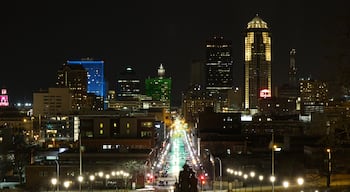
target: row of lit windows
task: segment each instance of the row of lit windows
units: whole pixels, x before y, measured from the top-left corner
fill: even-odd
[[[223,48],[228,47],[230,46],[226,44],[222,45],[212,44],[207,44],[206,47],[208,48],[212,47],[213,48]]]

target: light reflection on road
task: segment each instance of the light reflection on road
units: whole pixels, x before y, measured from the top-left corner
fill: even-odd
[[[157,162],[155,173],[158,173],[158,177],[155,183],[157,188],[168,189],[168,191],[173,191],[174,184],[177,182],[179,173],[183,168],[184,164],[186,163],[195,170],[198,170],[198,165],[199,159],[196,154],[197,154],[193,144],[187,133],[187,126],[184,122],[177,118],[174,123],[171,130],[168,135],[169,139],[168,138],[169,143],[166,144]]]

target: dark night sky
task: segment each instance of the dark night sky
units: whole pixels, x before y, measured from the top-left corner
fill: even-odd
[[[328,62],[322,62],[324,42],[322,38],[333,35],[335,30],[329,30],[334,20],[346,15],[345,24],[349,27],[348,1],[333,0],[326,4],[322,4],[318,1],[311,1],[299,0],[294,1],[268,0],[264,1],[258,0],[247,1],[239,0],[223,0],[211,1],[97,1],[45,1],[41,2],[31,1],[10,1],[6,6],[2,6],[1,17],[1,36],[2,58],[0,84],[8,89],[12,101],[31,99],[33,93],[41,88],[46,89],[55,82],[57,69],[67,60],[88,57],[105,60],[105,71],[106,78],[110,85],[110,89],[114,89],[119,73],[126,65],[131,65],[142,79],[150,76],[155,77],[158,67],[161,62],[166,70],[166,75],[173,78],[173,95],[179,104],[180,93],[186,89],[189,83],[189,72],[191,59],[203,59],[205,54],[205,41],[214,34],[221,34],[227,39],[232,40],[234,66],[234,77],[237,85],[242,85],[243,63],[243,47],[244,31],[248,22],[258,13],[261,18],[267,22],[272,34],[273,65],[272,69],[274,86],[287,82],[287,69],[289,62],[289,50],[295,47],[297,51],[297,65],[301,78],[310,75],[316,78],[320,78]]]

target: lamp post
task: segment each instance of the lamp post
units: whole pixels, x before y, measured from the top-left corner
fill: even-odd
[[[212,186],[214,192],[215,190],[215,179],[216,181],[215,174],[215,159],[214,159],[212,154],[210,153],[209,153],[211,164],[212,162],[213,172],[213,177]]]
[[[263,175],[259,175],[260,187],[260,192],[262,191],[262,182],[264,178]]]
[[[231,175],[227,175],[229,176],[228,177],[228,186],[229,192],[232,188],[232,183],[230,181],[230,177],[235,171],[229,168],[227,170],[228,173]]]
[[[246,181],[248,177],[248,175],[246,174],[243,175],[244,180],[244,184],[245,192],[246,192]]]
[[[326,184],[328,189],[330,187],[331,171],[332,171],[331,158],[331,150],[332,149],[328,148],[326,150],[328,154],[328,158],[327,163],[328,164],[327,169],[327,181],[326,181],[327,183]]]
[[[59,163],[57,158],[54,160],[56,164],[56,172],[57,186],[57,191],[59,191],[59,187],[60,183],[59,184],[60,180],[59,178],[60,176],[60,168]]]
[[[283,181],[283,186],[286,190],[289,186],[289,182],[287,181]]]
[[[70,181],[66,181],[62,184],[64,184],[64,186],[68,192],[68,189],[70,185]]]
[[[58,178],[52,178],[51,181],[51,183],[53,186],[54,191],[56,191],[57,179]]]
[[[275,148],[274,139],[274,132],[272,132],[272,136],[271,143],[272,143],[271,150],[271,179],[274,178],[275,180],[274,175],[274,152]],[[274,192],[274,181],[271,180],[272,184],[272,192]]]
[[[274,183],[276,179],[274,175],[273,174],[270,178],[270,180],[272,184],[272,191],[274,191]]]
[[[91,184],[91,191],[93,191],[93,183],[95,179],[95,176],[94,175],[90,175],[89,177]]]
[[[253,185],[254,181],[253,180],[255,176],[255,172],[253,171],[250,172],[251,179],[252,177],[251,186],[252,192],[253,192]]]
[[[82,184],[83,180],[84,179],[82,175],[79,175],[78,177],[79,187],[79,191],[81,192],[82,188]]]
[[[219,162],[219,169],[220,183],[220,190],[222,190],[222,162],[220,158],[219,157],[215,157],[215,160],[216,158]]]
[[[297,182],[299,186],[302,186],[304,182],[304,179],[300,177],[298,179],[297,177]],[[303,191],[303,190],[302,189],[302,191]]]
[[[79,174],[78,178],[79,182],[79,192],[81,192],[82,188],[82,185],[81,187],[83,179],[82,174],[82,152],[81,137],[81,131],[79,128]],[[81,182],[80,180],[81,178]]]

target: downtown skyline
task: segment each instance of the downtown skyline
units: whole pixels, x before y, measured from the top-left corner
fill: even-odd
[[[243,86],[243,49],[244,31],[249,21],[257,14],[268,23],[272,33],[272,81],[274,86],[289,82],[287,78],[289,61],[289,52],[292,48],[296,48],[296,65],[298,69],[299,77],[311,76],[317,79],[323,77],[323,71],[331,62],[322,60],[328,55],[322,53],[333,46],[322,46],[326,40],[331,41],[337,29],[326,30],[328,26],[341,26],[332,22],[335,17],[340,23],[350,15],[345,13],[346,1],[336,1],[329,5],[322,5],[317,10],[312,3],[300,1],[288,2],[271,1],[263,2],[258,1],[244,2],[223,1],[214,5],[211,1],[180,3],[166,3],[155,1],[149,2],[139,2],[138,6],[130,2],[124,2],[117,5],[106,3],[49,3],[45,4],[13,2],[4,18],[5,35],[3,38],[5,51],[3,74],[0,78],[0,85],[8,89],[11,101],[16,100],[31,99],[33,92],[53,86],[56,80],[56,72],[65,61],[91,57],[105,62],[106,79],[109,84],[109,89],[114,89],[117,78],[125,66],[132,66],[143,82],[144,78],[157,76],[157,67],[162,63],[166,71],[166,76],[173,78],[173,98],[180,98],[181,92],[186,90],[189,84],[190,75],[189,71],[192,60],[205,59],[205,42],[215,34],[219,34],[232,41],[233,71],[234,86]],[[346,34],[349,26],[345,25],[344,33]],[[323,35],[327,35],[328,39],[322,40]]]

